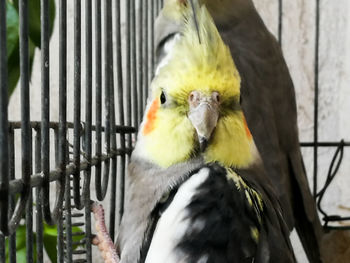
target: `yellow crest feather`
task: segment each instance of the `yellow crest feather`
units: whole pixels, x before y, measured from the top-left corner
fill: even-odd
[[[175,97],[184,97],[187,101],[187,94],[195,88],[215,90],[221,94],[223,98],[239,94],[240,84],[240,78],[229,49],[222,40],[213,20],[204,5],[200,6],[195,0],[196,17],[199,25],[198,32],[195,23],[191,8],[181,10],[184,17],[184,28],[181,38],[176,44],[171,52],[170,62],[160,70],[159,75],[156,80],[157,84],[166,87],[168,93]],[[178,82],[171,85],[169,79],[173,80],[177,78]],[[197,83],[201,79],[203,83]]]

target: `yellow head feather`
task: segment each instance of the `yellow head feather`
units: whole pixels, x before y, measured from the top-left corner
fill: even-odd
[[[204,5],[201,8],[196,2],[196,16],[199,27],[197,32],[191,8],[183,9],[183,16],[185,20],[184,28],[181,38],[176,44],[171,52],[170,62],[161,69],[156,80],[156,86],[163,85],[171,96],[181,98],[183,103],[187,103],[187,95],[194,89],[200,89],[204,91],[216,90],[224,97],[239,95],[240,85],[240,77],[234,63],[229,49],[224,43],[210,15]],[[169,82],[170,78],[173,81]]]
[[[231,55],[229,48],[223,42],[207,9],[196,2],[194,6],[198,25],[198,32],[190,5],[179,9],[184,20],[184,29],[181,36],[174,46],[168,63],[161,68],[152,83],[152,94],[141,129],[139,140],[136,146],[136,153],[164,167],[186,160],[198,153],[198,144],[195,130],[187,116],[189,108],[188,99],[190,92],[194,90],[200,91],[205,94],[210,94],[214,91],[219,92],[221,100],[219,119],[207,149],[203,154],[206,162],[220,162],[222,165],[240,167],[248,165],[253,159],[251,137],[245,126],[244,116],[239,106],[240,88],[240,77]],[[161,93],[166,97],[166,103],[161,105]]]

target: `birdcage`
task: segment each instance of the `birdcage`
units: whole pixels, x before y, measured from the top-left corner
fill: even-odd
[[[55,21],[57,32],[49,40],[52,23],[52,1],[46,0],[37,1],[19,0],[18,8],[19,26],[19,81],[20,101],[17,105],[20,116],[17,120],[9,119],[8,97],[9,93],[7,40],[6,11],[9,0],[0,0],[0,197],[0,262],[20,262],[16,240],[22,235],[25,239],[25,262],[44,262],[45,243],[57,240],[57,262],[92,262],[92,221],[89,200],[94,199],[106,204],[109,232],[113,241],[124,209],[124,183],[127,164],[146,103],[148,88],[154,69],[154,21],[163,4],[162,0],[89,0],[57,0]],[[314,18],[316,26],[314,35],[315,43],[314,135],[313,141],[301,142],[301,147],[311,147],[313,151],[313,191],[326,228],[348,228],[329,225],[334,221],[349,220],[350,218],[327,214],[322,208],[321,202],[326,191],[336,174],[341,163],[345,147],[350,146],[350,142],[323,142],[318,139],[319,123],[318,111],[319,81],[319,67],[320,1],[316,0]],[[31,54],[30,21],[33,1],[39,3],[40,25],[40,49],[35,56],[40,59],[38,71],[40,75],[39,85],[31,84]],[[325,185],[320,188],[318,180],[318,152],[321,146],[336,148]],[[278,31],[277,36],[283,47],[283,0],[278,0],[278,9],[276,13]],[[31,106],[38,102],[39,120],[31,110]],[[58,109],[54,119],[53,108]],[[37,96],[31,94],[35,88]]]

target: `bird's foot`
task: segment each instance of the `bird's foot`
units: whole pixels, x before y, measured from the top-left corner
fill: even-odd
[[[95,226],[97,233],[97,234],[92,240],[92,244],[98,246],[98,247],[101,252],[102,256],[106,263],[119,263],[120,259],[115,246],[109,235],[106,227],[105,222],[104,210],[102,205],[94,201],[91,205],[91,210],[94,215],[95,221],[96,221]]]

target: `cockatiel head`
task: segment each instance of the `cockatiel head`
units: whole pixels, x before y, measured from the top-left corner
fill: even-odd
[[[207,163],[217,162],[225,166],[236,167],[248,166],[254,160],[254,143],[246,123],[240,104],[240,77],[229,50],[221,38],[209,13],[204,5],[200,6],[198,2],[193,3],[183,0],[172,0],[181,16],[185,25],[181,36],[177,37],[171,52],[165,63],[158,68],[156,76],[151,84],[152,92],[150,96],[143,121],[141,125],[134,154],[165,168],[188,159],[201,155]]]

